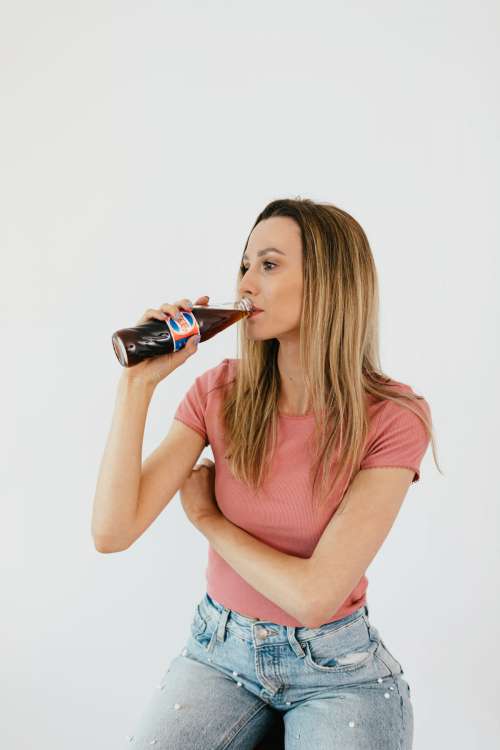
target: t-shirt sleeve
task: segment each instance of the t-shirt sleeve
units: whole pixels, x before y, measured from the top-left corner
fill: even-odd
[[[207,429],[205,418],[206,414],[207,398],[206,374],[197,377],[192,385],[188,390],[178,406],[174,414],[174,419],[182,422],[200,434],[205,439],[205,447],[209,445]]]
[[[360,465],[360,469],[379,467],[395,467],[408,468],[414,471],[413,483],[419,481],[420,475],[420,464],[430,441],[423,422],[420,418],[406,407],[389,400],[383,406],[377,421],[375,435]],[[421,398],[415,408],[421,407],[427,418],[431,421],[431,414],[429,405],[426,400]]]

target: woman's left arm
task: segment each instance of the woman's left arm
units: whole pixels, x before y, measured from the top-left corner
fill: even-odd
[[[208,459],[202,459],[202,464],[196,466],[181,489],[181,500],[189,519],[204,535],[220,556],[243,578],[258,591],[294,617],[306,627],[319,627],[335,613],[358,583],[385,539],[396,518],[413,478],[414,471],[404,467],[370,468],[359,471],[350,485],[340,505],[324,530],[310,558],[301,558],[281,552],[265,544],[226,519],[217,506],[215,495],[215,465]]]
[[[254,588],[307,627],[308,617],[307,603],[309,597],[307,567],[308,559],[301,558],[281,552],[260,541],[231,522],[221,514],[219,516],[205,517],[197,527],[204,535],[215,550],[232,568]]]

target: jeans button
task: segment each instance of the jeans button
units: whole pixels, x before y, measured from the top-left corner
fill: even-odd
[[[268,631],[263,627],[260,628],[256,630],[256,637],[261,640],[265,639],[268,635]]]

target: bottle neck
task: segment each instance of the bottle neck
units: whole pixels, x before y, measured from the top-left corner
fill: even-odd
[[[210,308],[233,309],[242,310],[246,312],[251,312],[253,309],[253,305],[251,301],[246,298],[242,298],[241,300],[220,303],[212,302],[208,305],[195,305],[194,307]]]

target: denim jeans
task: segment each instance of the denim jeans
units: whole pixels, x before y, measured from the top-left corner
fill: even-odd
[[[195,607],[188,638],[180,654],[173,658],[128,740],[127,747],[162,750],[249,750],[256,747],[280,720],[285,750],[411,750],[413,738],[413,713],[409,687],[400,664],[388,650],[378,631],[369,621],[367,606],[363,606],[342,619],[314,628],[288,626],[247,617],[227,608],[206,593]]]

